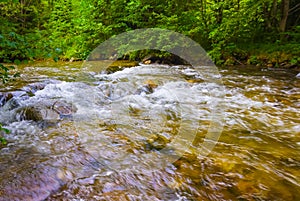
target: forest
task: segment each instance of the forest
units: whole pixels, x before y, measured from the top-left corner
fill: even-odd
[[[184,1],[180,0],[167,1],[155,0],[71,0],[0,0],[0,17],[1,21],[0,34],[0,62],[8,63],[12,62],[17,63],[50,58],[56,60],[84,60],[94,48],[104,41],[113,36],[124,32],[141,28],[151,28],[155,27],[175,31],[189,37],[200,44],[210,55],[217,65],[237,65],[242,64],[265,65],[272,67],[288,67],[300,65],[300,4],[298,0],[191,0]],[[134,55],[133,59],[140,60],[144,53]]]
[[[174,0],[170,1],[154,0],[0,0],[0,201],[21,200],[47,201],[66,200],[103,200],[107,201],[124,200],[167,200],[238,200],[242,201],[263,200],[275,200],[300,201],[300,24],[300,0]],[[125,34],[139,32],[133,37]]]

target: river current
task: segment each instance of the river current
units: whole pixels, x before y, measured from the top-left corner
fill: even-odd
[[[110,74],[90,72],[81,68],[82,63],[56,63],[38,62],[17,67],[22,76],[16,81],[2,87],[1,97],[10,92],[14,96],[0,106],[0,121],[11,133],[1,133],[8,143],[0,146],[0,200],[177,200],[300,200],[300,79],[296,77],[297,72],[292,70],[268,69],[251,66],[243,66],[219,68],[222,89],[218,83],[210,83],[189,66],[143,65],[124,69]],[[208,136],[208,130],[216,124],[221,125],[220,135]],[[204,147],[206,140],[215,140],[211,147]],[[214,115],[221,115],[220,119],[214,119]],[[222,108],[218,108],[218,103],[222,103]]]

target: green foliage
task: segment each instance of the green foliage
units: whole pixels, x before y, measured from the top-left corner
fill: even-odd
[[[0,144],[5,145],[7,144],[7,142],[5,138],[1,137],[0,138]]]
[[[19,76],[19,73],[17,73],[11,74],[9,71],[15,68],[12,66],[5,67],[3,64],[0,64],[0,79],[1,79],[3,84],[8,83],[6,82],[10,81]],[[2,125],[0,122],[0,132],[3,131],[6,133],[7,133],[11,132],[7,129],[2,127]],[[3,138],[0,134],[0,144],[6,145],[5,144],[7,143],[5,139],[6,138]]]
[[[35,55],[35,51],[32,47],[32,38],[30,38],[26,35],[20,35],[14,32],[9,32],[9,33],[1,35],[0,36],[0,45],[1,49],[0,53],[2,62],[10,62],[21,60],[33,59]]]
[[[4,129],[1,123],[0,124],[0,133],[2,131],[8,134],[10,133],[10,130],[9,130],[5,128]],[[3,138],[0,134],[0,144],[5,145],[7,144],[7,142],[5,138]]]
[[[7,67],[2,64],[0,64],[0,79],[1,79],[3,84],[8,83],[6,82],[10,81],[19,76],[19,73],[17,73],[11,74],[10,71],[11,70],[15,68],[13,66],[9,66]],[[10,131],[8,129],[4,128],[3,127],[1,123],[0,124],[0,144],[4,145],[8,143],[7,142],[1,135],[1,132],[10,133]]]
[[[246,59],[244,49],[239,48],[240,44],[271,43],[281,45],[300,42],[300,20],[296,20],[300,13],[295,0],[290,1],[290,11],[286,26],[286,32],[280,31],[280,23],[283,15],[282,10],[283,4],[281,0],[260,0],[256,1],[246,0],[191,0],[187,1],[177,0],[170,1],[152,0],[84,0],[80,1],[62,0],[53,1],[37,0],[26,0],[20,1],[8,0],[0,2],[0,18],[1,22],[0,33],[0,61],[6,62],[28,60],[51,57],[56,61],[60,59],[67,60],[72,58],[77,59],[85,59],[95,47],[112,36],[119,34],[123,32],[140,28],[160,28],[172,30],[189,36],[208,51],[217,64],[222,64],[231,59],[235,61]],[[140,53],[133,53],[129,56],[134,58],[141,57]],[[145,38],[146,41],[152,38]]]
[[[291,64],[294,65],[299,65],[300,63],[300,57],[293,57],[290,61]]]
[[[250,64],[255,65],[259,63],[257,57],[258,56],[253,55],[251,56],[250,56],[247,62],[247,64]]]
[[[10,69],[11,70],[15,69],[14,66],[9,66],[7,67],[2,64],[0,64],[0,79],[1,79],[3,84],[7,83],[7,82],[15,79],[15,78],[20,76],[20,74],[18,73],[10,73]]]

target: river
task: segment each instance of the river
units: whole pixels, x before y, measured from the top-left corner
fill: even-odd
[[[0,145],[0,200],[174,200],[300,200],[300,79],[296,77],[297,72],[292,70],[268,69],[251,66],[238,66],[218,68],[223,82],[222,101],[223,105],[222,116],[224,125],[213,149],[204,154],[203,145],[214,114],[214,95],[218,93],[216,83],[209,83],[200,77],[188,66],[144,65],[124,69],[111,74],[88,72],[81,68],[82,62],[37,62],[17,67],[22,76],[1,89],[0,123],[12,132],[0,134],[8,141],[6,145]]]

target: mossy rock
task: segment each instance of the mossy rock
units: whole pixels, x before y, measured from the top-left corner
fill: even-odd
[[[169,55],[162,56],[158,54],[151,54],[146,56],[142,59],[142,63],[145,64],[160,64],[177,65],[188,65],[188,63],[184,60],[178,56],[173,54]]]
[[[117,60],[115,61],[110,65],[109,66],[106,70],[106,71],[108,74],[123,70],[123,69],[137,66],[139,65],[138,62],[134,61],[126,60]]]
[[[129,60],[115,60],[117,61],[109,60],[93,60],[91,61],[87,61],[84,65],[90,70],[88,71],[92,71],[96,73],[106,73],[110,74],[115,72],[120,71],[126,68],[134,67],[139,65],[138,62]]]

